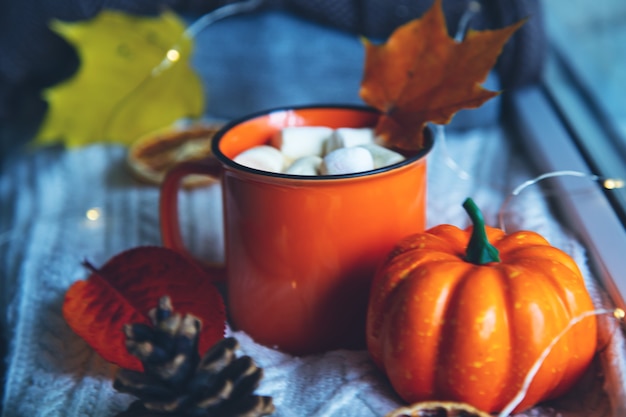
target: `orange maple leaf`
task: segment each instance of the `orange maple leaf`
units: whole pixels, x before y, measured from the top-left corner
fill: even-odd
[[[442,7],[442,0],[435,0],[432,6],[421,18],[413,20],[396,29],[384,45],[375,45],[365,39],[365,67],[359,95],[365,102],[381,111],[382,115],[376,127],[376,132],[390,146],[408,150],[414,150],[423,148],[423,130],[427,123],[448,124],[456,112],[464,108],[475,108],[500,93],[485,89],[481,86],[510,36],[524,24],[524,20],[502,29],[481,31],[469,30],[462,42],[458,42],[449,36]]]
[[[106,360],[127,369],[140,371],[143,367],[139,359],[128,352],[125,344],[126,338],[122,329],[125,324],[151,324],[148,314],[162,296],[168,295],[179,314],[191,313],[202,321],[202,329],[197,342],[200,356],[224,336],[226,321],[224,304],[220,292],[211,282],[205,271],[175,251],[163,247],[139,246],[119,253],[98,269],[88,264],[91,273],[86,280],[78,280],[67,290],[62,309],[63,316],[70,327]]]

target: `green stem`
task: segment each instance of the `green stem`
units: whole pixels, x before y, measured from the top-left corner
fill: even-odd
[[[473,229],[466,251],[465,260],[474,264],[481,265],[493,262],[500,262],[499,253],[495,247],[489,243],[485,229],[485,224],[483,216],[480,210],[471,198],[467,198],[463,204],[464,208],[471,219],[473,224]]]

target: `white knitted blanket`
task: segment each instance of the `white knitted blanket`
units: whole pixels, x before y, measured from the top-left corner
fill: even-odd
[[[75,150],[45,149],[13,159],[5,168],[0,179],[0,268],[4,329],[10,343],[2,415],[6,417],[59,416],[111,417],[128,405],[132,398],[115,392],[111,385],[116,368],[102,359],[68,327],[61,315],[61,307],[65,291],[73,281],[87,277],[80,261],[86,258],[99,265],[122,250],[140,245],[160,244],[157,207],[158,188],[137,184],[125,167],[125,148],[97,145]],[[300,416],[382,416],[403,404],[393,392],[384,377],[371,363],[365,351],[334,351],[310,357],[294,357],[257,344],[245,334],[235,331],[243,353],[251,355],[266,373],[258,392],[274,397],[277,417]],[[447,135],[446,143],[439,141],[429,157],[429,225],[448,223],[464,226],[468,223],[461,204],[466,197],[471,196],[483,210],[488,223],[496,225],[498,211],[505,197],[520,183],[537,175],[498,126]],[[602,328],[597,360],[586,378],[565,399],[525,412],[526,416],[610,416],[624,404],[625,360],[624,338],[611,319],[601,318]],[[549,208],[540,187],[535,186],[515,197],[508,206],[507,231],[523,228],[539,232],[553,244],[569,253],[580,265],[598,307],[604,305],[604,298],[587,266],[585,250],[561,225]],[[186,238],[196,250],[216,259],[222,257],[220,218],[220,190],[218,185],[183,195],[181,215]],[[97,221],[85,220],[86,210],[99,207],[103,216]],[[207,211],[216,213],[201,229],[194,220]],[[446,162],[451,158],[470,176],[464,179]]]

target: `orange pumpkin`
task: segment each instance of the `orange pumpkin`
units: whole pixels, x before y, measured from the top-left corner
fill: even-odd
[[[502,230],[485,226],[482,215],[472,200],[468,199],[463,205],[475,224],[465,230],[449,225],[442,225],[404,239],[394,248],[373,281],[367,319],[367,345],[373,360],[386,374],[397,393],[408,403],[428,400],[461,401],[488,412],[500,412],[518,393],[529,370],[552,340],[564,330],[573,318],[594,308],[577,265],[567,254],[552,246],[542,237],[534,232],[524,231],[506,235]],[[596,319],[592,315],[576,324],[559,339],[534,378],[525,397],[514,411],[521,411],[541,401],[559,396],[572,386],[591,362],[596,348]]]

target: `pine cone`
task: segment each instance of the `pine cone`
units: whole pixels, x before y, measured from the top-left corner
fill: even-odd
[[[249,356],[236,357],[235,350],[239,348],[237,340],[231,337],[222,339],[200,359],[198,352],[198,335],[201,328],[199,318],[173,313],[170,299],[166,296],[159,300],[159,306],[149,313],[154,327],[141,324],[125,325],[126,345],[129,352],[140,359],[144,367],[143,373],[122,368],[118,373],[113,386],[116,390],[134,395],[140,398],[117,417],[144,416],[211,417],[252,417],[268,415],[274,412],[273,398],[254,395],[263,373]]]

